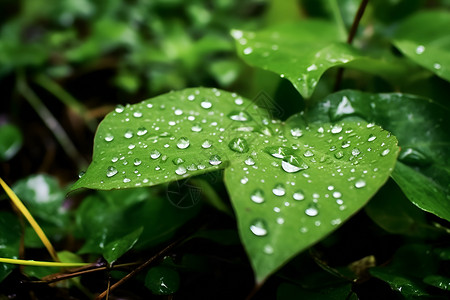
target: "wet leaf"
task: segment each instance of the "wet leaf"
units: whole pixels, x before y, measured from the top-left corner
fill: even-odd
[[[144,229],[138,241],[134,247],[142,249],[157,245],[171,238],[178,228],[197,214],[201,205],[181,209],[175,206],[169,199],[154,195],[147,189],[134,189],[125,191],[100,191],[95,194],[85,198],[76,213],[77,233],[78,237],[86,240],[86,242],[80,250],[80,253],[96,253],[101,254],[105,252],[108,244],[118,240],[126,235],[139,230],[142,226]]]
[[[236,95],[213,89],[188,89],[183,91],[171,93],[130,106],[118,108],[101,123],[94,141],[94,158],[86,173],[71,189],[84,187],[100,189],[126,188],[158,184],[225,168],[225,181],[238,221],[239,233],[255,270],[258,282],[263,280],[291,258],[328,234],[363,206],[386,180],[394,166],[398,151],[395,138],[377,126],[363,122],[327,123],[311,126],[294,118],[285,126],[270,118],[268,113],[250,102]],[[120,222],[109,220],[88,228],[99,228],[98,237],[107,236],[106,231]],[[85,210],[87,214],[104,214],[105,207],[97,210]],[[147,205],[157,212],[156,203],[152,200],[139,205]],[[135,209],[137,216],[144,209]],[[86,217],[86,224],[93,221]],[[299,239],[291,239],[296,233]],[[141,219],[134,216],[128,220]]]
[[[252,163],[248,165],[246,156],[239,162],[235,162],[225,172],[225,182],[237,215],[239,232],[255,271],[258,283],[267,276],[301,251],[312,245],[327,235],[362,207],[386,180],[395,163],[397,152],[396,140],[387,132],[376,126],[364,123],[346,123],[330,124],[324,123],[319,126],[299,127],[295,118],[287,121],[284,135],[276,137],[262,137],[251,142],[256,150],[248,153]],[[377,136],[377,141],[369,141],[369,136]],[[266,145],[277,145],[268,149]]]
[[[324,72],[333,67],[349,67],[381,76],[388,79],[399,78],[405,71],[405,66],[397,62],[392,61],[388,62],[367,57],[353,47],[345,43],[346,38],[335,24],[324,21],[311,19],[296,23],[286,23],[274,26],[263,31],[255,32],[233,30],[232,35],[236,41],[237,50],[242,59],[251,65],[272,71],[289,80],[304,98],[308,98],[312,95],[317,84]]]
[[[104,257],[109,264],[111,264],[132,248],[135,245],[143,231],[143,227],[141,227],[136,230],[112,242],[108,243],[105,247],[103,254]]]
[[[180,278],[178,272],[170,268],[162,266],[158,266],[150,269],[147,273],[145,280],[145,286],[151,290],[153,294],[158,295],[169,295],[174,293],[178,290],[180,283]]]
[[[418,64],[431,71],[440,77],[450,81],[450,32],[445,29],[450,27],[450,13],[444,10],[440,11],[431,11],[421,12],[414,15],[401,22],[398,26],[394,34],[393,43],[402,53]]]
[[[5,161],[10,159],[19,151],[21,147],[23,142],[23,138],[19,128],[11,124],[5,124],[0,127],[0,161]]]
[[[330,95],[320,102],[308,113],[309,121],[316,122],[363,119],[369,122],[374,122],[393,133],[398,138],[401,149],[398,162],[392,176],[410,201],[420,208],[450,221],[450,192],[448,184],[450,180],[450,158],[448,150],[450,146],[450,123],[446,121],[449,110],[425,98],[404,94],[373,94],[356,91],[348,90]]]
[[[4,258],[8,258],[19,259],[20,228],[19,222],[16,217],[12,214],[7,212],[0,211],[0,233],[1,231],[0,240],[0,257]],[[0,263],[0,282],[9,275],[9,274],[17,265]]]
[[[435,287],[439,288],[443,290],[449,290],[450,288],[450,278],[448,277],[437,275],[431,275],[424,278],[424,282]]]

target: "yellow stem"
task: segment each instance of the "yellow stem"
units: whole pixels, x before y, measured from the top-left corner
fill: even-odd
[[[6,258],[0,258],[0,263],[16,264],[21,265],[35,266],[54,267],[70,267],[68,268],[75,267],[79,267],[89,265],[89,263],[71,263],[57,262],[37,261],[29,260],[25,260]]]
[[[47,249],[51,256],[54,261],[59,262],[59,259],[55,250],[47,237],[41,228],[27,209],[21,201],[17,196],[3,180],[4,179],[0,178],[0,184],[6,192],[14,204],[24,216],[28,221],[32,227]]]

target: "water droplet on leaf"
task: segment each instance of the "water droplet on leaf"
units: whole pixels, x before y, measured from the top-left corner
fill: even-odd
[[[266,222],[262,219],[256,219],[251,223],[250,228],[251,231],[254,235],[259,236],[265,236],[268,234]]]
[[[254,191],[251,196],[251,200],[255,203],[263,203],[264,201],[264,192],[260,189],[258,189]]]
[[[228,145],[231,150],[236,152],[241,153],[248,152],[249,148],[247,142],[244,138],[233,138]]]
[[[111,177],[117,174],[118,172],[119,171],[115,168],[111,166],[107,168],[106,176],[109,177]]]

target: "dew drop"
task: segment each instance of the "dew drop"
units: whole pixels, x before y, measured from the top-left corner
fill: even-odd
[[[158,150],[154,149],[156,150],[152,150],[150,154],[150,156],[152,159],[156,159],[160,157],[161,155],[161,154]]]
[[[248,152],[249,148],[249,147],[246,140],[243,138],[233,138],[228,145],[231,150],[235,152],[241,153]]]
[[[142,162],[140,159],[136,158],[134,160],[134,164],[135,166],[139,166]]]
[[[340,198],[342,195],[340,192],[336,191],[334,192],[332,193],[334,194],[332,194],[334,198]]]
[[[204,129],[199,125],[197,124],[191,127],[191,131],[196,132],[200,132]]]
[[[278,147],[274,146],[276,147],[267,147],[264,149],[266,153],[267,153],[276,158],[285,158],[289,152],[290,152],[288,148],[282,147]]]
[[[178,116],[183,114],[183,111],[180,109],[176,109],[174,112],[174,114]]]
[[[172,160],[173,164],[178,165],[182,164],[183,162],[184,164],[184,160],[182,158],[178,157],[176,158],[175,158]]]
[[[212,103],[208,101],[205,101],[201,102],[201,107],[205,109],[208,109],[212,107]]]
[[[234,101],[236,105],[242,105],[243,103],[243,99],[241,98],[236,98],[235,101]]]
[[[352,149],[352,152],[351,152],[353,156],[356,156],[360,154],[361,153],[359,149],[357,148]]]
[[[249,47],[248,47],[244,49],[243,52],[245,55],[248,55],[252,53],[253,52],[253,48]]]
[[[346,148],[350,146],[350,141],[344,141],[343,143],[342,141],[342,146],[340,147],[345,148]]]
[[[434,63],[433,65],[433,69],[434,68],[437,70],[441,69],[442,65],[441,67],[441,64],[437,63]]]
[[[376,138],[376,136],[372,134],[370,134],[368,140],[370,142],[374,141]]]
[[[332,133],[335,134],[340,133],[342,130],[342,126],[338,125],[334,125],[331,130]]]
[[[388,149],[386,149],[381,152],[381,156],[383,156],[383,157],[387,155],[388,153],[389,155],[390,150]]]
[[[284,196],[286,192],[286,191],[283,185],[281,184],[277,184],[277,186],[276,184],[272,190],[273,194],[277,196]]]
[[[146,134],[148,132],[146,128],[145,127],[141,127],[139,128],[138,129],[137,134],[138,136],[142,136]]]
[[[114,137],[111,133],[107,133],[105,136],[105,138],[104,138],[106,142],[111,142],[114,138]]]
[[[309,166],[300,158],[296,156],[292,155],[288,155],[287,157],[283,159],[282,164],[282,168],[285,172],[290,173],[295,173],[309,168]]]
[[[265,245],[263,249],[264,253],[267,254],[273,254],[274,250],[272,246],[268,245]]]
[[[317,216],[319,212],[315,204],[310,204],[305,211],[305,214],[312,217]]]
[[[305,157],[310,157],[314,156],[314,153],[312,151],[308,150],[303,154]]]
[[[115,112],[118,113],[122,113],[124,110],[125,109],[124,106],[120,105],[117,105],[115,109]]]
[[[354,186],[357,188],[362,188],[366,186],[366,182],[363,180],[361,179],[357,181]]]
[[[178,175],[182,175],[186,174],[187,171],[185,167],[183,166],[179,166],[175,171],[176,174]]]
[[[261,189],[257,189],[252,193],[251,197],[250,197],[253,202],[259,204],[264,202],[264,193]]]
[[[290,131],[292,136],[295,137],[301,137],[303,135],[303,131],[299,128],[292,128]]]
[[[181,137],[177,142],[177,147],[180,149],[185,149],[189,147],[190,143],[189,139],[185,137]]]
[[[304,200],[305,198],[304,194],[302,190],[297,190],[293,195],[293,199],[299,201]]]
[[[133,132],[131,130],[127,130],[124,135],[125,138],[129,139],[133,137]]]
[[[110,160],[114,163],[117,162],[119,158],[118,157],[114,157]]]
[[[141,113],[143,112],[137,111],[133,113],[133,116],[137,118],[143,117],[142,116],[143,114]]]
[[[212,145],[210,141],[209,140],[205,140],[202,144],[202,148],[206,149],[211,147]]]
[[[128,178],[124,178],[123,181],[125,183],[127,183],[131,181],[132,180]]]
[[[81,178],[84,176],[86,172],[85,171],[81,171],[80,173],[79,171],[78,177]]]
[[[111,177],[117,174],[118,172],[119,171],[115,168],[111,166],[107,168],[106,176],[110,178]]]
[[[262,219],[256,219],[251,223],[250,228],[251,231],[254,235],[259,236],[265,236],[268,234],[266,222]]]
[[[416,51],[415,49],[416,54],[420,55],[421,54],[425,51],[425,47],[423,45],[419,45],[416,49]]]
[[[221,159],[219,155],[212,155],[209,160],[209,163],[214,166],[219,165],[222,163]]]
[[[344,156],[343,152],[341,151],[339,151],[334,154],[335,158],[340,159]]]
[[[251,116],[249,115],[244,111],[233,111],[229,113],[228,116],[231,120],[244,122],[252,120]]]
[[[255,162],[253,158],[252,157],[248,157],[244,162],[246,165],[250,166],[255,165]]]

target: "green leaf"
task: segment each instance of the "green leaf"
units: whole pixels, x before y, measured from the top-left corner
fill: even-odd
[[[158,266],[150,269],[147,273],[145,280],[145,286],[151,290],[153,294],[158,295],[169,295],[175,293],[179,289],[180,283],[180,278],[178,272],[170,268],[162,266]]]
[[[402,192],[396,183],[391,179],[387,184],[385,184],[369,203],[365,207],[365,211],[370,218],[379,226],[388,232],[394,234],[401,234],[413,237],[429,238],[437,237],[447,233],[427,223],[427,214],[411,203]]]
[[[256,151],[251,151],[251,156],[233,164],[225,172],[225,182],[237,215],[239,232],[251,260],[258,282],[262,281],[277,268],[300,252],[326,236],[362,207],[386,180],[388,175],[394,166],[398,149],[394,138],[380,128],[366,123],[348,123],[311,125],[306,127],[295,117],[287,121],[284,135],[277,137],[265,137],[253,140],[252,145]],[[370,141],[370,136],[377,136],[377,141]]]
[[[39,174],[35,175],[32,175],[16,182],[13,186],[13,190],[27,207],[33,216],[47,223],[59,228],[65,228],[68,224],[68,217],[67,210],[63,208],[63,204],[65,197],[65,191],[60,187],[56,178],[45,174]]]
[[[450,12],[443,10],[441,11],[431,11],[421,12],[414,15],[401,22],[398,26],[394,34],[393,41],[394,45],[403,53],[412,60],[418,64],[431,71],[443,79],[450,81],[450,32],[445,29],[450,27]]]
[[[198,88],[169,93],[128,107],[118,107],[103,120],[94,139],[94,148],[93,161],[84,175],[72,186],[71,190],[83,187],[106,190],[113,189],[155,185],[221,169],[227,166],[229,160],[238,155],[246,149],[232,151],[228,145],[231,141],[229,131],[233,132],[233,136],[240,137],[243,144],[246,137],[252,135],[252,131],[263,131],[267,126],[262,121],[269,122],[268,113],[236,95],[213,89]]]
[[[374,122],[393,133],[398,139],[402,150],[399,156],[399,160],[392,176],[410,201],[420,208],[450,221],[450,192],[448,184],[450,180],[450,158],[448,150],[450,146],[450,124],[446,120],[449,113],[448,109],[437,104],[428,99],[416,96],[404,94],[373,94],[356,91],[348,90],[329,95],[308,112],[308,120],[316,122],[363,119],[369,122]]]
[[[4,258],[8,258],[19,259],[20,230],[20,225],[17,219],[12,213],[0,211],[0,233],[1,231],[0,240],[0,257]],[[16,266],[17,265],[0,263],[0,282],[3,281]]]
[[[188,89],[183,91],[166,94],[138,104],[120,108],[107,116],[98,129],[94,142],[94,158],[86,173],[71,189],[84,187],[100,189],[127,188],[158,184],[225,168],[225,183],[237,216],[240,236],[255,270],[257,281],[262,281],[292,257],[327,235],[363,206],[386,180],[394,166],[398,150],[395,138],[379,127],[362,122],[354,122],[334,124],[326,123],[310,126],[297,117],[289,120],[287,126],[281,125],[279,121],[270,119],[269,113],[237,95],[213,89]],[[298,235],[299,239],[292,239],[293,234]],[[371,140],[372,135],[376,137],[376,141]]]
[[[325,71],[333,67],[350,67],[381,76],[388,79],[399,78],[405,71],[405,66],[394,61],[386,62],[366,57],[353,47],[345,43],[345,37],[340,36],[339,28],[333,23],[317,20],[305,20],[298,23],[286,23],[269,28],[263,31],[255,32],[249,32],[238,30],[233,30],[231,35],[235,38],[238,53],[242,59],[251,65],[272,71],[289,80],[304,98],[308,98],[312,95],[319,80]]]
[[[176,207],[167,199],[152,194],[149,189],[134,189],[132,190],[108,191],[101,191],[96,194],[86,197],[76,212],[76,220],[78,231],[78,237],[83,238],[87,241],[80,250],[80,253],[96,253],[100,254],[104,253],[106,245],[115,241],[130,233],[139,230],[142,226],[144,229],[138,241],[134,247],[142,249],[154,246],[169,239],[173,236],[177,229],[197,214],[201,206],[199,205],[182,209]],[[175,198],[169,198],[175,202]]]
[[[406,297],[428,295],[426,289],[426,285],[422,282],[423,278],[436,273],[439,267],[439,262],[437,258],[433,253],[431,247],[427,245],[417,244],[409,244],[401,247],[395,254],[391,263],[385,266],[372,268],[369,270],[370,274],[380,279],[385,281],[390,285],[392,289],[397,291]]]
[[[11,124],[5,124],[0,126],[0,161],[5,161],[11,159],[20,149],[23,143],[23,138],[19,128]]]
[[[438,288],[444,290],[450,290],[450,277],[448,277],[437,275],[431,275],[424,278],[424,282],[430,285]]]
[[[141,235],[143,231],[143,227],[141,227],[136,230],[106,245],[104,249],[103,255],[107,262],[111,264],[132,248],[136,243]]]

